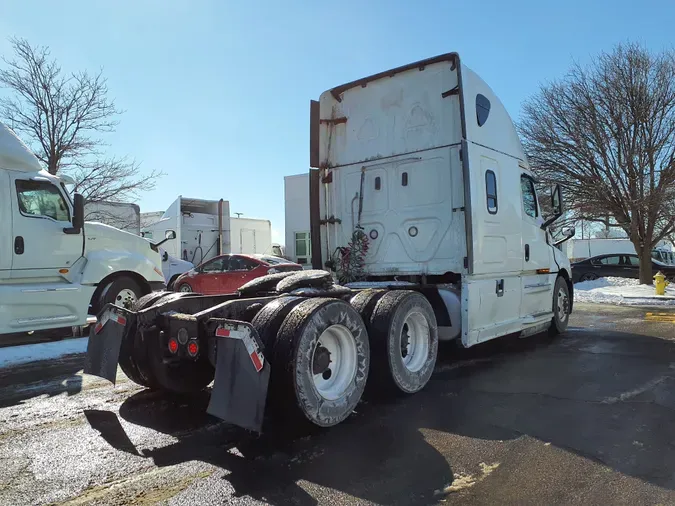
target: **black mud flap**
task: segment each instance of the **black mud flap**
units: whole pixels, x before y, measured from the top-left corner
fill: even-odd
[[[84,373],[97,376],[106,379],[115,384],[121,344],[126,333],[131,331],[133,324],[133,314],[129,311],[108,303],[98,315],[98,322],[90,327]]]
[[[208,324],[209,333],[216,338],[215,378],[207,413],[240,427],[260,433],[262,429],[269,379],[271,369],[262,352],[263,347],[254,328],[249,323],[220,319],[211,319]]]

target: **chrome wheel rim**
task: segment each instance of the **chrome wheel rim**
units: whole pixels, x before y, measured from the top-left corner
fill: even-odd
[[[312,374],[314,386],[321,397],[327,400],[336,400],[340,398],[346,393],[356,377],[358,365],[358,355],[356,341],[350,330],[345,326],[337,324],[331,326],[324,330],[317,341],[312,357]]]
[[[114,305],[121,308],[130,309],[135,304],[138,298],[134,291],[130,289],[126,288],[121,290],[117,295],[115,299]]]
[[[408,314],[405,319],[402,327],[400,339],[400,349],[403,365],[411,372],[417,372],[422,369],[429,356],[430,347],[429,343],[430,339],[430,333],[428,321],[424,315],[417,310]]]
[[[559,288],[557,296],[557,314],[558,318],[561,322],[565,322],[569,315],[569,310],[568,312],[569,304],[569,298],[566,291],[562,288]]]

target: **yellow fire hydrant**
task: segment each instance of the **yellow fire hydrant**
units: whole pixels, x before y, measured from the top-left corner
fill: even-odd
[[[665,275],[659,271],[654,277],[653,277],[655,281],[655,285],[656,295],[664,295],[666,286],[670,284],[666,279]]]

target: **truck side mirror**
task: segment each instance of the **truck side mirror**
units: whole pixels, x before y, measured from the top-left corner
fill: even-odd
[[[556,220],[563,214],[562,198],[560,185],[556,184],[551,193],[551,203],[553,211],[553,215],[547,219],[541,226],[542,229],[545,230]]]
[[[165,238],[161,241],[157,243],[151,243],[151,247],[156,251],[158,251],[159,246],[160,246],[166,242],[166,241],[171,240],[176,238],[176,232],[173,230],[167,230],[165,233]]]
[[[563,238],[555,243],[554,245],[557,246],[565,242],[571,238],[574,237],[575,233],[575,228],[573,227],[569,227],[571,228],[566,228],[562,230]]]
[[[72,227],[64,228],[64,233],[69,234],[79,234],[84,226],[84,209],[85,199],[81,194],[77,193],[74,196],[73,206]]]
[[[552,191],[551,196],[551,201],[552,207],[554,211],[554,214],[562,215],[563,210],[562,208],[562,204],[561,189],[559,184],[556,184]]]

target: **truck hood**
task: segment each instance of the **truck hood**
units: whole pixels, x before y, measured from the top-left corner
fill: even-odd
[[[149,259],[158,269],[161,265],[161,258],[159,252],[152,250],[150,243],[144,238],[99,222],[85,222],[84,232],[85,236],[85,253],[92,251],[108,250],[122,253],[126,252],[139,254]]]

